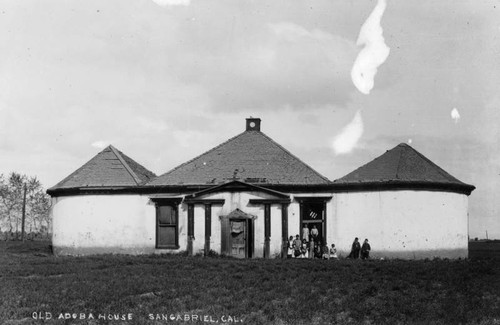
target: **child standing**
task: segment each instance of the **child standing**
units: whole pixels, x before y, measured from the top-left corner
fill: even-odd
[[[330,258],[337,259],[338,259],[337,252],[336,247],[335,249],[335,244],[332,244],[330,250]]]
[[[300,256],[303,258],[307,258],[308,256],[308,251],[307,247],[308,245],[306,240],[304,238],[303,240],[301,250],[302,255]]]
[[[288,241],[287,254],[287,258],[292,258],[293,256],[293,245],[294,239],[293,241],[293,236],[290,236]]]
[[[329,259],[330,257],[329,253],[329,249],[327,243],[325,243],[325,244],[322,248],[323,253],[322,258],[325,259]]]

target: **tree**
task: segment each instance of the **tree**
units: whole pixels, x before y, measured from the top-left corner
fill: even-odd
[[[50,210],[50,200],[38,179],[34,176],[29,177],[12,171],[7,178],[2,174],[0,174],[0,232],[8,232],[9,237],[15,236],[18,237],[21,231],[23,202],[24,188],[26,185],[26,199],[25,230],[28,233],[37,233],[47,235],[50,225],[49,208]]]

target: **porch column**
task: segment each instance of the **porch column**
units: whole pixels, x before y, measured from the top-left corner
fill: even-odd
[[[211,228],[212,217],[211,216],[211,204],[205,204],[205,240],[204,253],[207,257],[210,251]]]
[[[270,239],[271,233],[270,212],[270,205],[271,204],[268,203],[264,204],[264,215],[265,227],[264,231],[265,235],[264,250],[264,258],[270,258]]]
[[[288,240],[288,203],[282,203],[282,209],[281,213],[282,221],[282,258],[287,258]]]
[[[194,230],[194,204],[190,203],[189,205],[188,203],[188,240],[187,247],[188,255],[192,256],[193,254],[193,250]]]

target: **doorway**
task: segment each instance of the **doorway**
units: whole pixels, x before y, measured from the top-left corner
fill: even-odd
[[[242,219],[231,219],[230,222],[230,242],[231,256],[239,258],[245,258],[247,254],[247,221]]]
[[[253,245],[254,239],[253,230],[255,217],[247,214],[237,208],[233,212],[226,216],[221,216],[221,237],[222,241],[221,246],[221,253],[227,255],[237,258],[249,258],[253,257],[253,252],[254,248]]]
[[[325,202],[311,201],[305,201],[300,204],[301,210],[301,221],[300,225],[301,233],[301,239],[305,239],[307,233],[307,239],[309,242],[312,238],[316,242],[320,242],[324,244],[326,239],[326,211]]]

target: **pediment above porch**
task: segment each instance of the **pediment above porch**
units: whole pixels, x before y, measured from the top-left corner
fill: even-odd
[[[290,195],[263,187],[239,181],[232,181],[227,183],[199,191],[186,196],[184,201],[193,201],[217,198],[219,194],[228,193],[234,193],[238,192],[245,193],[251,193],[255,196],[250,200],[262,201],[260,200],[269,201],[274,201],[282,203],[290,202]]]
[[[220,219],[251,219],[253,220],[257,218],[258,217],[244,212],[241,210],[237,208],[231,212],[227,215],[222,215],[221,214]]]

